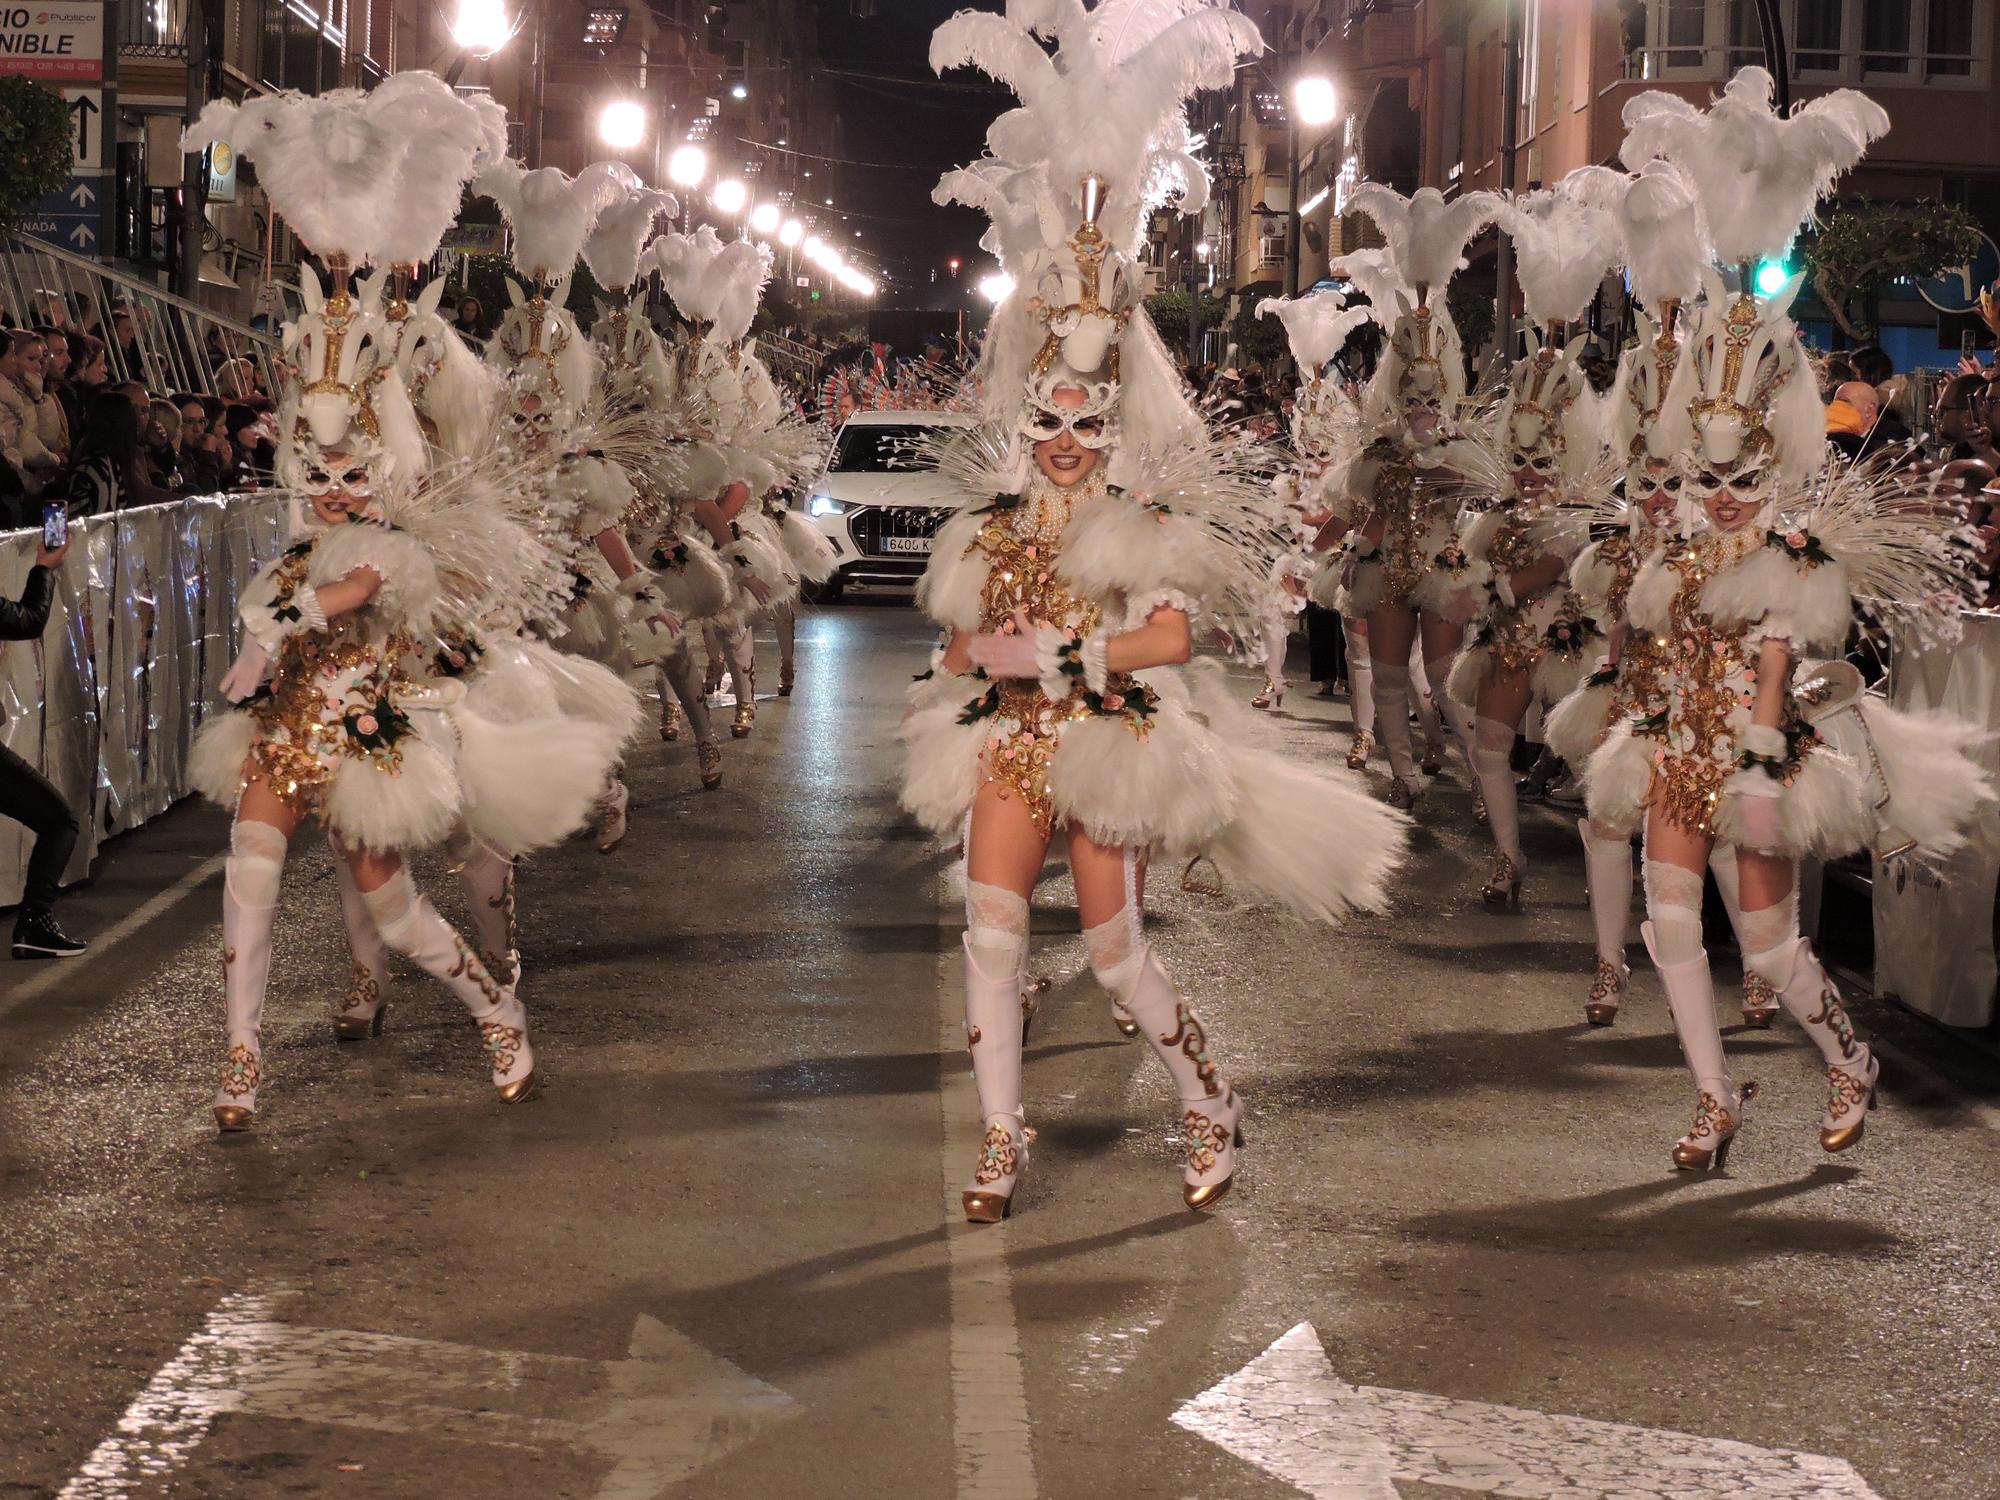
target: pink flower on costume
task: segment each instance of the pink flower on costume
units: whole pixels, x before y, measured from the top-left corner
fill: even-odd
[[[1102,700],[1104,709],[1108,712],[1118,712],[1126,706],[1125,696],[1113,693],[1105,696]]]
[[[365,736],[375,734],[379,727],[377,719],[372,714],[364,714],[355,721],[355,728],[358,733]]]

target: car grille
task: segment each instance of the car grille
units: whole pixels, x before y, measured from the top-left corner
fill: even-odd
[[[885,555],[912,556],[905,552],[892,552],[886,543],[889,538],[931,538],[951,513],[950,509],[922,506],[896,507],[869,507],[856,512],[851,518],[850,528],[857,550],[865,556],[877,557]]]

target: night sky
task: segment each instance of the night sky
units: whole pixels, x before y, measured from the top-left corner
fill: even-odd
[[[825,66],[832,72],[846,133],[845,155],[861,162],[896,165],[837,167],[837,205],[864,231],[859,243],[867,260],[878,261],[898,285],[883,301],[894,306],[940,305],[949,300],[945,262],[954,254],[966,261],[961,276],[974,275],[987,263],[976,247],[987,221],[976,212],[933,205],[929,195],[941,173],[978,157],[987,125],[1014,102],[1011,93],[971,70],[959,69],[940,81],[925,62],[931,33],[944,18],[968,5],[968,0],[874,0],[874,17],[855,19],[848,0],[824,0],[819,42]],[[929,275],[934,267],[940,280],[934,297]],[[998,11],[997,0],[969,7]]]

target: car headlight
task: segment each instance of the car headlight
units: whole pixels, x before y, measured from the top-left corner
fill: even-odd
[[[810,496],[807,507],[808,517],[817,518],[844,514],[849,508],[848,504],[825,494],[817,493]]]

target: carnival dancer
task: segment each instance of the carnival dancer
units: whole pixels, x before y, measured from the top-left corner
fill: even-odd
[[[632,400],[603,388],[596,351],[566,306],[575,265],[602,213],[636,204],[618,226],[625,231],[633,218],[647,223],[661,205],[623,163],[599,161],[572,177],[555,168],[528,169],[508,159],[480,173],[473,188],[495,199],[512,231],[511,259],[532,290],[508,278],[509,307],[488,347],[488,361],[507,377],[502,404],[503,440],[518,459],[544,465],[544,487],[539,510],[545,544],[567,572],[572,601],[556,646],[623,676],[635,669],[631,648],[674,637],[680,623],[662,600],[655,577],[634,558],[621,527],[636,498],[633,472],[669,456],[641,439],[614,454],[604,430],[623,419]],[[628,826],[630,791],[615,768],[596,803],[596,836],[599,850],[608,854],[622,842]]]
[[[1829,463],[1817,390],[1789,308],[1802,277],[1766,298],[1729,289],[1705,267],[1703,304],[1686,341],[1689,487],[1706,525],[1685,543],[1656,552],[1640,569],[1628,595],[1632,625],[1665,642],[1659,710],[1617,723],[1587,766],[1590,813],[1617,828],[1644,816],[1647,921],[1641,931],[1659,972],[1698,1097],[1693,1124],[1671,1152],[1677,1169],[1723,1168],[1756,1085],[1733,1083],[1722,1049],[1699,913],[1702,873],[1718,840],[1736,847],[1745,966],[1764,978],[1822,1052],[1829,1082],[1819,1144],[1834,1153],[1859,1142],[1880,1081],[1880,1061],[1854,1029],[1797,919],[1796,860],[1872,847],[1883,858],[1950,854],[1993,789],[1967,753],[1978,731],[1943,714],[1904,715],[1864,696],[1851,666],[1809,661],[1809,652],[1842,650],[1859,601],[1874,615],[1929,621],[1971,587],[1956,509],[1921,491],[1929,483],[1888,467]],[[1740,71],[1705,115],[1679,99],[1647,94],[1628,103],[1624,160],[1638,166],[1658,155],[1678,167],[1692,186],[1716,258],[1745,267],[1785,252],[1821,190],[1889,126],[1884,111],[1848,89],[1813,100],[1782,120],[1770,108],[1770,76],[1755,68]]]
[[[1324,517],[1318,497],[1327,473],[1345,468],[1358,446],[1359,410],[1337,373],[1327,371],[1354,331],[1374,315],[1370,306],[1347,307],[1345,294],[1325,289],[1295,299],[1265,298],[1256,305],[1259,316],[1276,316],[1284,327],[1301,382],[1289,419],[1293,464],[1277,483],[1281,527],[1294,543],[1274,563],[1270,606],[1260,621],[1261,660],[1266,682],[1253,707],[1279,707],[1289,684],[1283,674],[1292,621],[1304,610],[1315,573],[1311,544]],[[1357,703],[1348,766],[1357,770],[1365,763],[1372,735],[1372,699],[1370,714],[1364,718]]]
[[[1518,904],[1526,863],[1520,844],[1517,793],[1510,762],[1514,739],[1532,703],[1554,704],[1576,687],[1596,658],[1603,631],[1566,585],[1569,566],[1588,539],[1588,514],[1616,477],[1602,457],[1599,407],[1579,360],[1586,336],[1565,340],[1566,328],[1581,318],[1621,250],[1610,214],[1567,183],[1502,204],[1497,214],[1520,248],[1519,277],[1539,346],[1515,364],[1487,440],[1494,448],[1492,505],[1467,525],[1457,545],[1471,573],[1454,609],[1470,603],[1477,627],[1446,683],[1448,697],[1475,710],[1473,765],[1484,796],[1496,858],[1480,897],[1491,908]]]
[[[1651,632],[1631,630],[1626,602],[1634,576],[1657,551],[1675,541],[1692,518],[1682,503],[1687,480],[1679,461],[1689,438],[1686,365],[1681,360],[1683,315],[1699,293],[1699,273],[1709,258],[1695,196],[1676,168],[1656,158],[1637,177],[1595,168],[1580,184],[1606,205],[1618,227],[1636,307],[1637,341],[1623,356],[1608,412],[1612,452],[1625,463],[1622,494],[1608,498],[1602,517],[1614,529],[1584,549],[1571,570],[1571,587],[1606,633],[1608,654],[1597,670],[1548,714],[1543,727],[1548,750],[1580,770],[1615,721],[1649,718],[1664,709],[1660,678],[1665,656]],[[1612,1025],[1630,986],[1627,957],[1633,889],[1632,826],[1614,827],[1586,815],[1578,820],[1597,955],[1584,1007],[1588,1024]],[[1745,971],[1742,1013],[1746,1026],[1769,1027],[1779,1010],[1775,996],[1755,971]],[[1735,851],[1725,843],[1716,844],[1709,864],[1733,923],[1740,910]]]
[[[1460,438],[1459,422],[1466,391],[1463,350],[1445,301],[1449,282],[1462,262],[1463,248],[1498,212],[1499,200],[1487,193],[1469,193],[1447,204],[1434,189],[1421,189],[1409,200],[1378,184],[1361,185],[1354,206],[1374,219],[1391,241],[1383,260],[1347,259],[1377,307],[1394,310],[1387,346],[1363,397],[1362,448],[1342,474],[1329,477],[1329,498],[1353,529],[1346,608],[1364,621],[1379,736],[1391,766],[1391,804],[1412,809],[1421,795],[1410,725],[1412,655],[1421,655],[1427,681],[1442,684],[1463,638],[1463,624],[1445,606],[1470,573],[1454,539],[1466,475],[1477,468],[1478,449]],[[1478,788],[1470,715],[1464,704],[1439,702],[1461,743]]]
[[[703,225],[695,234],[664,234],[653,248],[652,261],[668,294],[691,327],[673,352],[674,382],[671,420],[688,449],[683,481],[636,538],[642,555],[651,556],[671,588],[680,569],[699,612],[685,617],[691,633],[708,637],[711,661],[726,661],[735,696],[731,737],[746,738],[755,724],[754,645],[750,621],[798,587],[781,545],[758,521],[751,498],[777,482],[778,470],[750,411],[744,381],[730,352],[747,338],[771,265],[769,249],[744,240],[724,243],[712,227]],[[707,718],[707,682],[697,683],[691,651],[662,658],[662,671],[684,711]],[[716,598],[703,548],[712,548],[724,586]],[[710,752],[702,751],[705,785]],[[719,775],[720,750],[712,752]]]
[[[826,433],[802,420],[794,402],[781,393],[752,341],[746,341],[736,355],[736,366],[743,381],[746,413],[777,479],[761,496],[758,519],[788,565],[789,589],[765,608],[777,639],[780,663],[779,698],[790,698],[796,682],[796,628],[803,587],[827,582],[838,566],[838,555],[831,542],[790,502],[818,472],[825,459]]]
[[[940,532],[919,602],[949,633],[907,716],[904,804],[940,837],[966,837],[966,1027],[985,1136],[962,1202],[973,1222],[1006,1217],[1029,1159],[1022,1084],[1023,992],[1030,896],[1052,839],[1066,839],[1093,972],[1123,1003],[1168,1070],[1181,1097],[1187,1154],[1182,1197],[1192,1209],[1212,1208],[1233,1183],[1244,1105],[1216,1063],[1204,1026],[1144,939],[1134,889],[1142,855],[1207,853],[1237,886],[1327,920],[1356,905],[1376,907],[1405,840],[1402,819],[1352,788],[1245,745],[1196,716],[1176,665],[1190,656],[1190,617],[1205,608],[1228,619],[1255,611],[1274,551],[1261,478],[1205,432],[1139,302],[1143,284],[1132,257],[1161,185],[1176,178],[1198,204],[1200,167],[1170,147],[1185,91],[1228,83],[1236,57],[1258,48],[1256,28],[1228,11],[1152,12],[1109,40],[1080,3],[1037,18],[1058,49],[1050,59],[1018,18],[963,13],[938,28],[930,54],[938,70],[972,62],[1012,86],[1025,102],[993,130],[988,146],[1017,154],[991,163],[1012,185],[1012,227],[1040,219],[1047,239],[1006,266],[1020,289],[997,306],[979,377],[988,425],[939,440],[937,479],[961,506]],[[1204,711],[1228,714],[1227,693],[1207,693]]]

